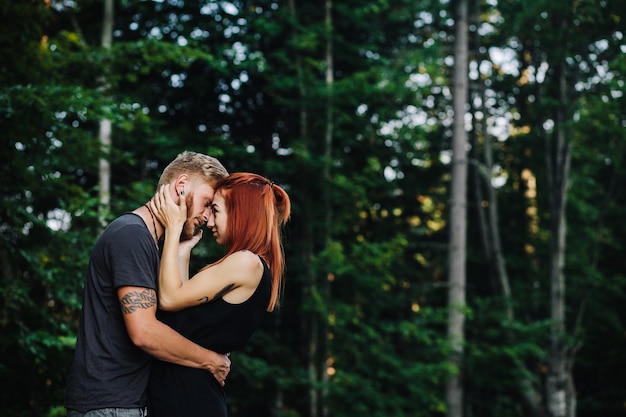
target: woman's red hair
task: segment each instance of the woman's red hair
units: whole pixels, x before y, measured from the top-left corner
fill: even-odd
[[[240,250],[248,250],[258,255],[267,263],[272,275],[272,291],[267,310],[272,312],[278,304],[283,285],[282,279],[284,270],[284,253],[281,238],[282,227],[290,217],[290,200],[286,192],[279,186],[258,174],[244,173],[234,173],[218,181],[215,185],[215,194],[220,193],[225,201],[227,220],[228,241],[226,245],[228,249],[225,257]]]

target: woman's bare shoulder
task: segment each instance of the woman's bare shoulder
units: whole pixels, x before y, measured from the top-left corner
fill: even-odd
[[[224,262],[231,266],[235,267],[241,271],[254,272],[262,270],[263,266],[261,261],[258,255],[250,251],[246,250],[241,250],[228,255]]]

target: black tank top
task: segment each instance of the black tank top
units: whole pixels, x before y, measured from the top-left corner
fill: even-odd
[[[226,353],[241,349],[259,326],[265,314],[271,294],[271,274],[266,264],[262,261],[264,268],[262,277],[256,290],[249,299],[239,304],[230,304],[222,299],[176,312],[158,312],[159,319],[192,341],[206,348],[219,353]],[[200,416],[223,417],[227,415],[224,393],[222,388],[210,372],[180,366],[156,360],[152,368],[150,390],[150,417],[191,417]]]

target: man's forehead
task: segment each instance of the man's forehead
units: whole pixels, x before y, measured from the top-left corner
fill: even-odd
[[[207,198],[212,199],[214,194],[214,188],[210,183],[206,182],[202,182],[198,183],[194,190],[195,194],[199,195],[199,196]]]

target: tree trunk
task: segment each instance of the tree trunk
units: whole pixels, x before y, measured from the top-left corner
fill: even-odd
[[[450,359],[458,367],[458,372],[449,379],[446,387],[447,417],[463,417],[463,394],[462,377],[463,373],[464,329],[465,286],[466,278],[465,264],[466,254],[466,215],[467,171],[468,167],[467,154],[467,134],[465,128],[465,118],[468,88],[468,57],[467,53],[468,41],[468,7],[467,0],[459,0],[457,4],[456,17],[456,31],[454,53],[454,118],[452,176],[451,191],[449,266],[449,281],[448,304],[449,308],[448,335],[452,350]]]
[[[325,216],[324,237],[325,247],[329,246],[331,239],[332,209],[330,191],[333,141],[334,130],[333,97],[334,72],[333,39],[332,0],[325,0],[325,22],[326,44],[326,83],[327,89],[326,112],[325,140],[324,145],[324,169],[323,176],[326,186],[322,187],[323,191],[324,210]],[[322,361],[320,365],[321,373],[321,377],[323,381],[321,396],[321,417],[329,417],[329,411],[327,405],[328,401],[330,377],[328,362],[332,349],[326,345],[325,354],[321,355]],[[330,295],[330,283],[326,277],[321,277],[321,281],[324,286],[325,299],[329,299]],[[321,334],[328,334],[327,324],[324,320]],[[326,270],[326,275],[331,272]]]
[[[551,284],[550,305],[552,326],[550,336],[550,345],[548,355],[548,373],[546,383],[546,399],[548,411],[552,417],[575,417],[576,399],[572,370],[573,361],[572,352],[566,342],[566,332],[565,301],[566,287],[564,270],[566,247],[566,232],[567,228],[566,209],[571,153],[566,131],[567,82],[565,77],[564,66],[561,66],[558,77],[560,94],[556,117],[557,121],[557,128],[554,145],[546,150],[546,160],[547,164],[550,195],[549,199],[551,218],[551,247],[550,253],[551,261],[550,280]],[[551,145],[550,141],[546,141],[547,146]]]
[[[314,213],[311,209],[313,203],[309,183],[309,179],[306,175],[301,177],[302,214],[304,227],[302,242],[301,260],[307,273],[305,284],[302,289],[302,298],[307,299],[318,292],[318,286],[312,263],[314,256],[314,242],[315,238],[312,218]],[[318,393],[319,378],[318,374],[318,353],[320,344],[319,333],[319,320],[316,312],[311,312],[308,316],[307,334],[303,338],[309,342],[306,349],[308,388],[308,417],[318,417],[319,398]],[[308,155],[309,117],[308,110],[306,105],[308,97],[307,87],[304,78],[304,71],[299,52],[295,51],[295,66],[297,81],[299,101],[299,136]],[[293,36],[298,36],[296,24],[298,20],[295,0],[289,0],[289,12],[294,25]]]
[[[112,144],[112,135],[111,137],[112,125],[111,120],[105,118],[100,121],[99,128],[99,136],[101,155],[99,161],[99,220],[102,228],[106,227],[106,219],[107,215],[110,210],[110,185],[111,171],[109,158]],[[101,41],[101,46],[105,49],[110,49],[112,42],[112,36],[114,20],[113,17],[114,11],[113,0],[104,0],[104,11]],[[108,87],[106,77],[103,77],[100,81],[103,94],[107,93]]]

